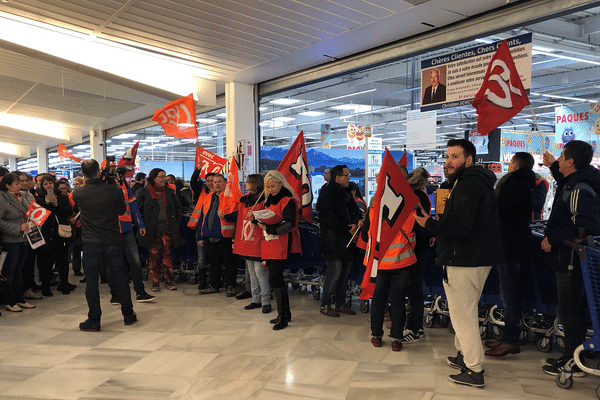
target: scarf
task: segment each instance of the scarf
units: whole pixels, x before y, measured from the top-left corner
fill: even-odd
[[[167,187],[167,184],[162,187],[158,187],[152,184],[148,184],[147,187],[152,199],[157,200],[162,203],[164,210],[166,223],[168,224],[168,217],[166,203],[166,198],[165,191]],[[160,195],[160,200],[159,198]]]

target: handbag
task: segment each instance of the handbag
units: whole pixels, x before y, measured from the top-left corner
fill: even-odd
[[[64,238],[68,238],[72,237],[72,230],[71,225],[63,224],[60,223],[58,219],[55,214],[55,217],[58,224],[58,233],[60,237]]]

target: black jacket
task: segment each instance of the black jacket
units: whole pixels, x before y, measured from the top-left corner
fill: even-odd
[[[345,188],[336,182],[330,181],[327,185],[322,188],[317,201],[317,208],[319,215],[319,223],[321,235],[322,249],[323,255],[325,259],[349,259],[353,257],[353,253],[351,249],[346,247],[352,236],[349,232],[350,228],[348,225],[357,223],[361,218],[361,213],[352,196],[348,188]]]
[[[73,200],[79,208],[81,213],[80,217],[82,226],[82,243],[111,244],[120,244],[121,240],[120,225],[118,217],[126,212],[126,208],[122,190],[118,186],[107,184],[100,178],[86,179],[86,184],[74,190],[73,195]]]
[[[590,165],[565,177],[558,171],[558,161],[552,164],[550,169],[557,183],[557,188],[551,213],[547,223],[545,233],[549,243],[552,247],[551,255],[553,260],[552,266],[560,270],[566,270],[571,260],[571,248],[563,244],[562,240],[572,240],[580,237],[580,228],[584,235],[600,235],[600,171]],[[573,261],[574,267],[579,268],[579,259],[574,255]],[[587,184],[594,192],[579,187],[581,183]],[[575,216],[575,222],[571,219]]]
[[[502,241],[507,261],[525,262],[528,252],[528,248],[530,244],[531,233],[531,229],[529,225],[532,218],[532,211],[531,207],[533,191],[535,187],[535,173],[530,169],[522,168],[506,175],[500,181],[496,189],[498,206],[500,221],[500,230]]]
[[[425,227],[437,236],[438,250],[437,262],[441,265],[469,267],[486,266],[492,266],[504,260],[503,252],[500,237],[499,220],[496,200],[493,187],[496,179],[494,172],[475,165],[467,168],[459,174],[451,193],[446,202],[444,213],[439,221],[428,219]]]
[[[72,215],[73,210],[68,197],[58,193],[57,195],[57,206],[55,206],[51,203],[46,203],[45,199],[45,195],[40,195],[35,198],[36,202],[43,207],[52,212],[52,213],[45,221],[41,228],[42,233],[47,242],[51,240],[59,240],[61,239],[58,233],[58,223],[68,225],[68,218]]]
[[[148,249],[152,248],[158,229],[158,219],[160,211],[160,204],[158,200],[153,199],[147,186],[135,192],[136,201],[146,227],[146,235],[140,236],[138,231],[138,246]],[[170,187],[166,187],[164,192],[166,201],[166,214],[169,228],[172,235],[172,243],[174,249],[184,244],[180,223],[182,215],[182,209],[174,191]]]

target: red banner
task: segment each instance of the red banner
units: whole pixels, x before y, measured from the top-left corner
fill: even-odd
[[[227,180],[225,190],[220,195],[219,206],[219,210],[223,211],[224,214],[230,214],[238,209],[239,201],[242,195],[240,188],[237,164],[235,160],[235,156],[232,156],[228,174],[227,175]]]
[[[169,103],[160,110],[156,110],[151,120],[158,122],[162,127],[165,132],[166,136],[172,136],[182,138],[197,138],[198,134],[196,126],[196,122],[195,103],[193,97],[193,93],[187,96]]]
[[[386,148],[381,170],[378,179],[373,208],[372,219],[370,220],[367,269],[362,284],[363,289],[359,298],[363,299],[372,297],[372,286],[369,278],[373,276],[379,262],[383,257],[404,223],[414,209],[419,200],[411,188],[391,154]]]
[[[62,143],[60,144],[59,144],[57,153],[59,158],[66,158],[78,163],[81,163],[81,158],[79,158],[75,157]]]
[[[197,145],[196,149],[195,168],[201,168],[200,178],[205,179],[207,173],[220,173],[227,160]]]
[[[313,217],[312,202],[313,198],[308,171],[308,167],[303,131],[301,131],[276,170],[282,173],[294,191],[296,195],[301,201],[301,217],[309,223],[313,223]]]
[[[398,165],[404,165],[402,166],[407,167],[407,152],[406,149],[399,160]]]
[[[510,119],[521,111],[523,107],[530,104],[512,57],[507,43],[504,39],[499,46],[498,49],[490,61],[481,87],[477,93],[472,104],[476,108],[478,116],[478,122],[477,129],[479,133],[486,135],[494,129]]]
[[[32,201],[25,215],[26,218],[34,223],[39,226],[42,226],[48,217],[51,213],[51,212],[34,201]]]

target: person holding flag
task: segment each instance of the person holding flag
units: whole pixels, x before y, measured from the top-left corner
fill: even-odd
[[[2,248],[7,254],[0,276],[0,287],[5,300],[5,306],[8,311],[19,312],[24,308],[29,309],[36,307],[26,301],[23,295],[23,288],[22,281],[23,275],[22,270],[30,250],[24,232],[29,231],[29,225],[25,216],[30,205],[34,201],[33,197],[29,192],[20,190],[19,176],[15,173],[10,173],[2,177],[0,184],[0,228]]]
[[[383,327],[385,310],[389,300],[390,306],[391,328],[390,334],[392,351],[398,351],[402,350],[403,334],[406,317],[405,299],[411,276],[410,270],[417,260],[414,249],[416,240],[414,212],[412,212],[404,222],[388,248],[376,266],[377,273],[371,308],[371,343],[376,347],[382,347]],[[374,218],[374,208],[370,207],[361,232],[362,239],[368,243],[367,254],[364,263],[369,264],[369,254],[376,242],[373,237],[369,238],[374,232],[369,230],[371,222]],[[405,180],[409,174],[405,166],[399,165]]]
[[[415,216],[417,223],[437,236],[438,248],[437,264],[444,267],[444,288],[447,298],[450,315],[455,331],[455,346],[458,351],[456,357],[448,357],[449,366],[462,370],[460,374],[448,376],[451,382],[479,388],[484,388],[483,364],[484,353],[479,330],[478,304],[485,283],[492,266],[504,261],[504,257],[500,234],[498,209],[494,188],[496,177],[492,171],[475,164],[476,150],[473,144],[465,139],[450,139],[447,145],[446,157],[447,175],[452,191],[446,202],[444,212],[440,220],[430,219],[428,211],[422,210],[423,216]]]
[[[291,320],[291,314],[287,289],[287,284],[284,279],[283,275],[286,264],[286,260],[289,254],[301,254],[301,245],[298,225],[300,201],[295,195],[290,185],[281,172],[272,169],[265,176],[265,193],[266,199],[264,203],[264,211],[270,211],[270,215],[255,220],[256,224],[262,229],[264,236],[261,246],[261,258],[266,261],[269,271],[269,282],[275,293],[277,305],[278,317],[269,321],[274,325],[272,330],[280,330],[285,328]]]

